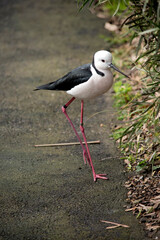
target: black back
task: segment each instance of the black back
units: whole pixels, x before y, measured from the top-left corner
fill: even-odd
[[[39,89],[50,90],[60,90],[67,91],[71,89],[77,85],[78,85],[85,82],[90,78],[92,74],[90,69],[90,65],[92,64],[86,64],[74,69],[70,72],[61,78],[54,82],[51,82],[47,84],[38,87],[34,90],[41,90]]]

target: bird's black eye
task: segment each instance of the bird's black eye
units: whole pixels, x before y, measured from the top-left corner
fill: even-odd
[[[101,61],[104,62],[106,61],[102,59]]]

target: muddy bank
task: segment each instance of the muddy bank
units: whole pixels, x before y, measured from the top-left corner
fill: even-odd
[[[47,240],[75,239],[79,240],[83,239],[142,240],[146,239],[142,228],[131,214],[125,212],[123,207],[126,194],[123,184],[125,180],[124,169],[113,141],[109,138],[109,132],[110,123],[114,121],[114,117],[111,98],[109,94],[92,101],[88,101],[85,105],[85,124],[88,140],[101,140],[101,145],[92,145],[90,148],[95,168],[97,173],[108,173],[109,181],[98,180],[97,184],[93,182],[91,169],[84,165],[80,146],[35,149],[33,144],[44,143],[71,142],[76,140],[67,121],[61,112],[61,106],[71,98],[64,93],[52,92],[33,92],[34,88],[39,85],[56,79],[78,65],[91,61],[93,53],[98,50],[104,48],[104,42],[99,37],[103,32],[103,20],[98,19],[87,11],[77,14],[76,3],[72,1],[50,1],[34,0],[24,1],[16,0],[11,2],[3,0],[0,5],[0,30],[1,34],[0,43],[0,51],[1,69],[0,73],[1,83],[1,138],[0,173],[1,177],[0,184],[1,191],[0,196],[0,240],[36,239]],[[68,111],[77,128],[79,128],[80,101],[76,100]],[[104,224],[100,222],[101,219],[126,224],[131,227],[127,229],[123,228],[107,231]],[[107,111],[89,118],[94,113],[105,110]],[[104,125],[103,129],[100,124]]]

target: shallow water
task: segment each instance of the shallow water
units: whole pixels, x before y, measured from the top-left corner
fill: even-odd
[[[114,142],[109,137],[109,128],[115,117],[110,94],[101,97],[85,104],[85,124],[88,140],[101,140],[101,145],[92,145],[90,148],[95,168],[97,173],[108,173],[109,181],[98,180],[95,184],[93,181],[91,169],[83,164],[83,159],[80,146],[49,148],[34,148],[33,144],[46,143],[68,142],[77,141],[67,121],[61,112],[61,106],[71,98],[64,93],[52,92],[35,92],[31,91],[37,86],[55,80],[73,68],[91,61],[94,52],[105,47],[100,35],[104,34],[103,26],[105,20],[98,19],[86,10],[78,14],[75,1],[49,0],[33,0],[23,1],[19,0],[11,1],[3,0],[0,4],[0,43],[1,112],[1,135],[0,146],[1,150],[0,161],[0,190],[0,222],[0,239],[19,240],[25,239],[56,240],[66,239],[123,240],[146,240],[142,227],[131,213],[126,213],[124,208],[126,192],[123,186],[126,177],[124,173],[123,162],[120,158]],[[67,111],[79,129],[80,102],[76,100]],[[99,220],[106,220],[129,225],[131,228],[119,228],[111,230],[105,230],[106,225]],[[93,116],[91,115],[104,109],[103,113]],[[105,127],[100,127],[101,123]]]

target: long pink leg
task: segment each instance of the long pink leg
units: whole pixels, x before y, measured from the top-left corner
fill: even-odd
[[[62,111],[65,115],[74,131],[81,145],[83,152],[83,157],[85,165],[86,163],[86,158],[90,166],[90,160],[87,153],[85,148],[76,130],[73,124],[66,111],[66,108],[75,100],[74,96],[72,99],[63,106],[62,107]]]
[[[90,163],[92,170],[94,181],[96,181],[98,179],[108,179],[106,176],[106,174],[96,174],[94,168],[91,157],[89,149],[86,138],[83,125],[83,104],[84,104],[82,99],[81,104],[81,116],[80,129],[82,133],[86,147],[87,151],[90,161]]]

